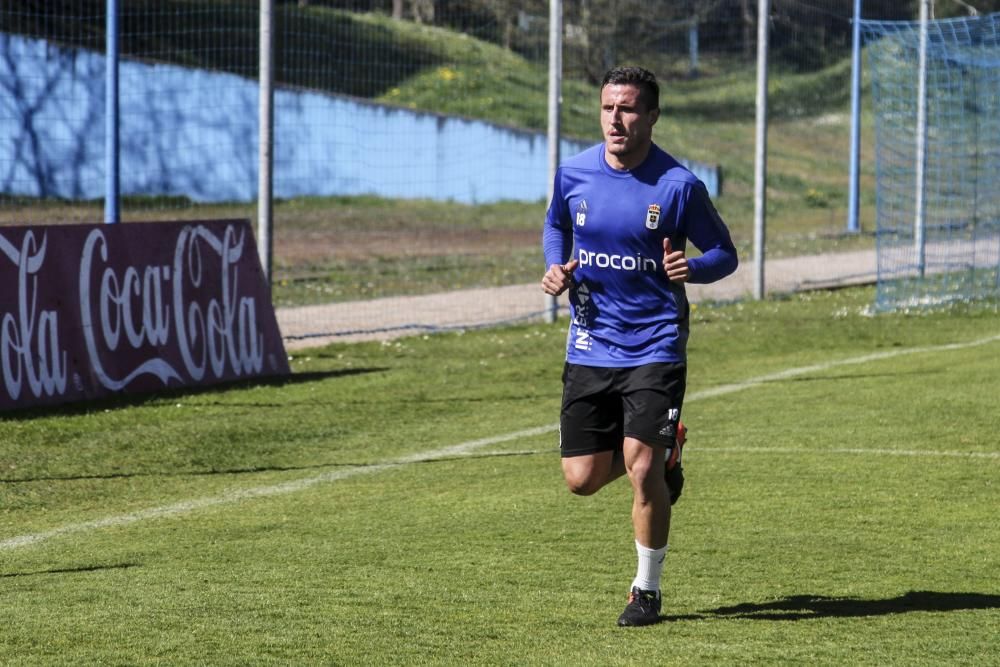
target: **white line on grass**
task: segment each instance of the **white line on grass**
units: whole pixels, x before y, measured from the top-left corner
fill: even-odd
[[[175,516],[206,508],[237,503],[252,499],[298,492],[319,484],[332,482],[358,475],[379,472],[389,469],[426,461],[459,456],[482,447],[551,432],[554,427],[544,426],[467,442],[452,446],[411,455],[381,464],[348,467],[313,476],[272,485],[230,490],[219,495],[179,502],[172,504],[80,523],[70,524],[46,531],[9,538],[0,542],[0,551],[14,549],[27,546],[69,534],[123,526],[151,519]]]
[[[770,454],[813,454],[820,455],[837,454],[870,456],[877,455],[909,457],[952,458],[967,458],[1000,459],[1000,452],[990,451],[985,452],[952,450],[897,450],[885,448],[842,448],[816,449],[773,447],[744,447],[740,448],[708,447],[698,449],[695,453]],[[685,458],[690,456],[685,449]]]
[[[753,455],[762,454],[786,454],[827,456],[832,454],[845,455],[945,458],[984,459],[1000,459],[1000,451],[934,450],[901,450],[885,448],[827,448],[779,447],[719,447],[709,446],[696,448],[692,451],[685,450],[685,459],[695,455],[720,453],[725,454]],[[546,454],[557,454],[557,448],[551,448],[524,450],[504,450],[486,454],[488,456],[522,456]],[[467,457],[476,456],[476,453],[469,452],[461,455]]]
[[[119,527],[148,520],[175,516],[217,506],[239,503],[258,498],[295,493],[320,484],[328,483],[362,474],[373,473],[421,462],[464,455],[486,446],[549,433],[558,430],[558,423],[490,437],[468,441],[452,446],[417,453],[380,464],[351,467],[273,485],[231,490],[218,495],[72,524],[45,531],[13,537],[0,541],[0,551],[11,550],[36,544],[71,534]],[[899,349],[789,369],[692,393],[686,397],[686,402],[716,397],[737,392],[771,382],[829,370],[840,366],[859,365],[906,355],[966,349],[1000,341],[1000,334],[968,342]],[[928,454],[941,455],[997,458],[997,454],[988,452],[951,453],[947,454],[937,451]],[[841,453],[868,454],[872,453],[901,454],[894,450],[832,450]],[[784,451],[797,453],[810,451],[790,448]],[[774,448],[752,451],[778,451]],[[727,451],[721,449],[703,451]],[[912,451],[910,455],[922,455]]]
[[[762,384],[825,371],[842,366],[859,365],[906,355],[933,352],[942,352],[966,349],[1000,341],[1000,334],[964,343],[958,343],[897,349],[807,366],[792,368],[746,380],[739,383],[722,385],[697,392],[687,397],[685,401],[715,397],[742,390]]]

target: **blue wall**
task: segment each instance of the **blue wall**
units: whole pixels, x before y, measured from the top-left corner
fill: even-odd
[[[427,198],[472,203],[512,200],[536,201],[545,198],[548,184],[547,141],[543,133],[526,132],[482,122],[368,103],[354,98],[295,90],[275,91],[275,197],[371,194],[395,198]],[[182,195],[197,201],[253,201],[257,191],[257,82],[237,75],[125,60],[120,64],[121,194]],[[43,41],[0,33],[0,193],[79,199],[103,198],[104,55],[56,47]],[[691,167],[715,196],[720,186],[717,168],[691,163]],[[565,140],[561,146],[562,156],[574,155],[589,144]]]

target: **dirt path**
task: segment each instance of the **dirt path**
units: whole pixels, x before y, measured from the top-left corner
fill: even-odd
[[[485,326],[521,319],[540,318],[545,311],[545,298],[538,283],[497,288],[471,289],[419,296],[382,298],[374,300],[277,309],[277,317],[288,350],[319,346],[336,341],[387,340],[416,333],[446,329]],[[770,260],[765,263],[765,284],[768,293],[785,293],[838,286],[874,283],[876,276],[876,255],[874,250]],[[708,285],[691,285],[687,287],[689,299],[695,303],[708,300],[731,301],[752,295],[755,274],[753,262],[744,262],[733,275],[720,282]]]

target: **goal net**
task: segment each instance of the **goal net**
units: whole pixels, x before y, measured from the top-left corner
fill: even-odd
[[[1000,296],[1000,188],[995,186],[1000,167],[1000,14],[928,22],[926,36],[922,41],[920,22],[862,22],[871,79],[873,112],[875,117],[877,245],[877,310],[919,308],[955,301],[989,298]],[[926,55],[924,109],[920,109],[921,41]]]

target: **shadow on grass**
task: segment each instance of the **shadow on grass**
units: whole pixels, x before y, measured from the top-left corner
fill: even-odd
[[[699,614],[665,616],[664,621],[687,620],[706,620],[716,618],[729,618],[774,621],[793,621],[822,618],[846,618],[879,616],[915,612],[945,612],[969,610],[1000,609],[1000,595],[960,592],[911,591],[894,598],[870,600],[812,595],[798,595],[767,603],[746,603],[704,611]]]
[[[359,462],[338,462],[298,465],[269,465],[226,468],[213,468],[198,470],[115,472],[60,476],[56,475],[19,478],[0,478],[0,484],[22,484],[43,482],[74,482],[92,480],[110,480],[152,477],[189,477],[256,474],[278,472],[315,471],[327,469],[376,468],[393,467],[401,463]],[[534,450],[507,452],[484,452],[476,454],[464,454],[453,456],[445,456],[423,459],[406,459],[405,463],[422,464],[429,464],[460,460],[467,460],[542,455],[558,451],[554,449],[550,450]]]
[[[353,468],[374,467],[381,464],[367,463],[343,462],[345,463],[324,463],[308,465],[290,465],[286,466],[276,465],[197,469],[182,469],[167,471],[130,471],[69,475],[53,475],[18,478],[0,478],[0,484],[19,484],[55,482],[74,482],[94,480],[116,480],[158,477],[169,478],[259,474],[264,473],[305,471],[329,468]]]
[[[140,566],[136,563],[122,563],[118,564],[82,566],[73,568],[60,568],[29,572],[20,572],[4,573],[0,574],[0,578],[8,578],[37,576],[59,574],[69,574],[86,573],[110,570],[123,570]]]
[[[194,385],[132,394],[123,393],[97,399],[0,412],[0,421],[30,420],[41,417],[82,415],[100,411],[142,406],[183,397],[225,392],[234,389],[244,389],[261,386],[270,387],[281,387],[365,374],[385,372],[390,369],[383,367],[364,367],[328,371],[294,372],[286,376],[266,376],[198,386]],[[225,405],[261,407],[284,407],[289,404],[255,402],[242,404],[225,402]]]

